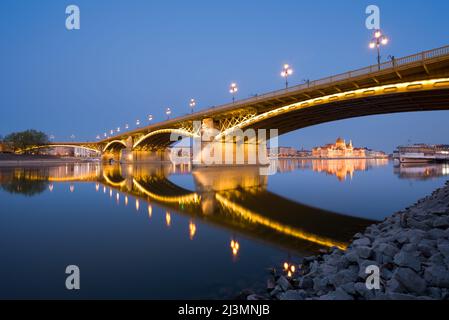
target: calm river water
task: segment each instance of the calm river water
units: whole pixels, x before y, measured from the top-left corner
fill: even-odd
[[[386,160],[322,160],[310,161],[284,160],[279,162],[277,175],[260,176],[257,168],[207,168],[191,170],[189,165],[102,166],[97,164],[70,164],[54,167],[0,168],[0,298],[56,298],[67,299],[90,298],[193,299],[202,298],[231,298],[243,289],[262,286],[269,267],[281,268],[282,264],[331,246],[344,248],[353,234],[422,198],[444,184],[449,174],[449,164],[397,166]],[[67,265],[79,266],[81,290],[68,291],[65,286]]]

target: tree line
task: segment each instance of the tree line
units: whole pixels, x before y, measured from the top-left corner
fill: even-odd
[[[10,149],[14,151],[22,150],[33,146],[45,144],[49,142],[49,137],[43,132],[32,129],[19,132],[14,132],[7,135],[3,138],[0,135],[0,142]]]

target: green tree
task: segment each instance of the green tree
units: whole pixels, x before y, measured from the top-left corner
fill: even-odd
[[[25,149],[33,146],[45,144],[49,142],[48,136],[43,132],[35,130],[28,130],[20,132],[15,132],[8,135],[4,138],[4,142],[8,144],[14,151]]]

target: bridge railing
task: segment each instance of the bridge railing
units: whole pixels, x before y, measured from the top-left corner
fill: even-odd
[[[365,75],[374,74],[378,72],[383,71],[421,62],[424,63],[425,61],[443,56],[449,55],[449,46],[439,48],[404,57],[396,59],[393,61],[384,62],[379,65],[375,65],[328,77],[308,82],[285,89],[275,91],[247,99],[239,100],[237,104],[244,104],[253,101],[261,100],[282,94],[294,92],[343,81],[359,77]]]

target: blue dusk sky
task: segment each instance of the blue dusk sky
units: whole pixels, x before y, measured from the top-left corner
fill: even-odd
[[[66,1],[58,0],[1,0],[0,8],[0,135],[14,131],[33,128],[55,135],[57,141],[68,140],[73,133],[77,140],[94,140],[96,135],[128,123],[134,125],[137,119],[145,120],[147,114],[153,114],[155,121],[163,120],[165,107],[171,106],[175,117],[189,112],[188,102],[193,96],[198,101],[198,109],[230,102],[229,84],[234,81],[239,85],[238,99],[282,88],[283,80],[279,74],[283,63],[290,63],[294,69],[291,84],[298,84],[304,79],[316,79],[374,64],[377,56],[367,47],[373,33],[365,28],[365,8],[372,3],[381,8],[381,27],[392,40],[382,53],[384,60],[389,54],[399,57],[449,44],[449,0],[414,1],[382,0],[371,1],[355,0],[338,1],[262,0],[219,1],[79,0]],[[410,142],[449,143],[449,111],[376,116],[335,122],[304,129],[281,137],[281,144],[308,148],[334,141],[337,136],[353,140],[356,146],[365,146],[390,152],[398,145]],[[68,31],[65,27],[65,8],[72,3],[78,5],[81,12],[81,30]]]

